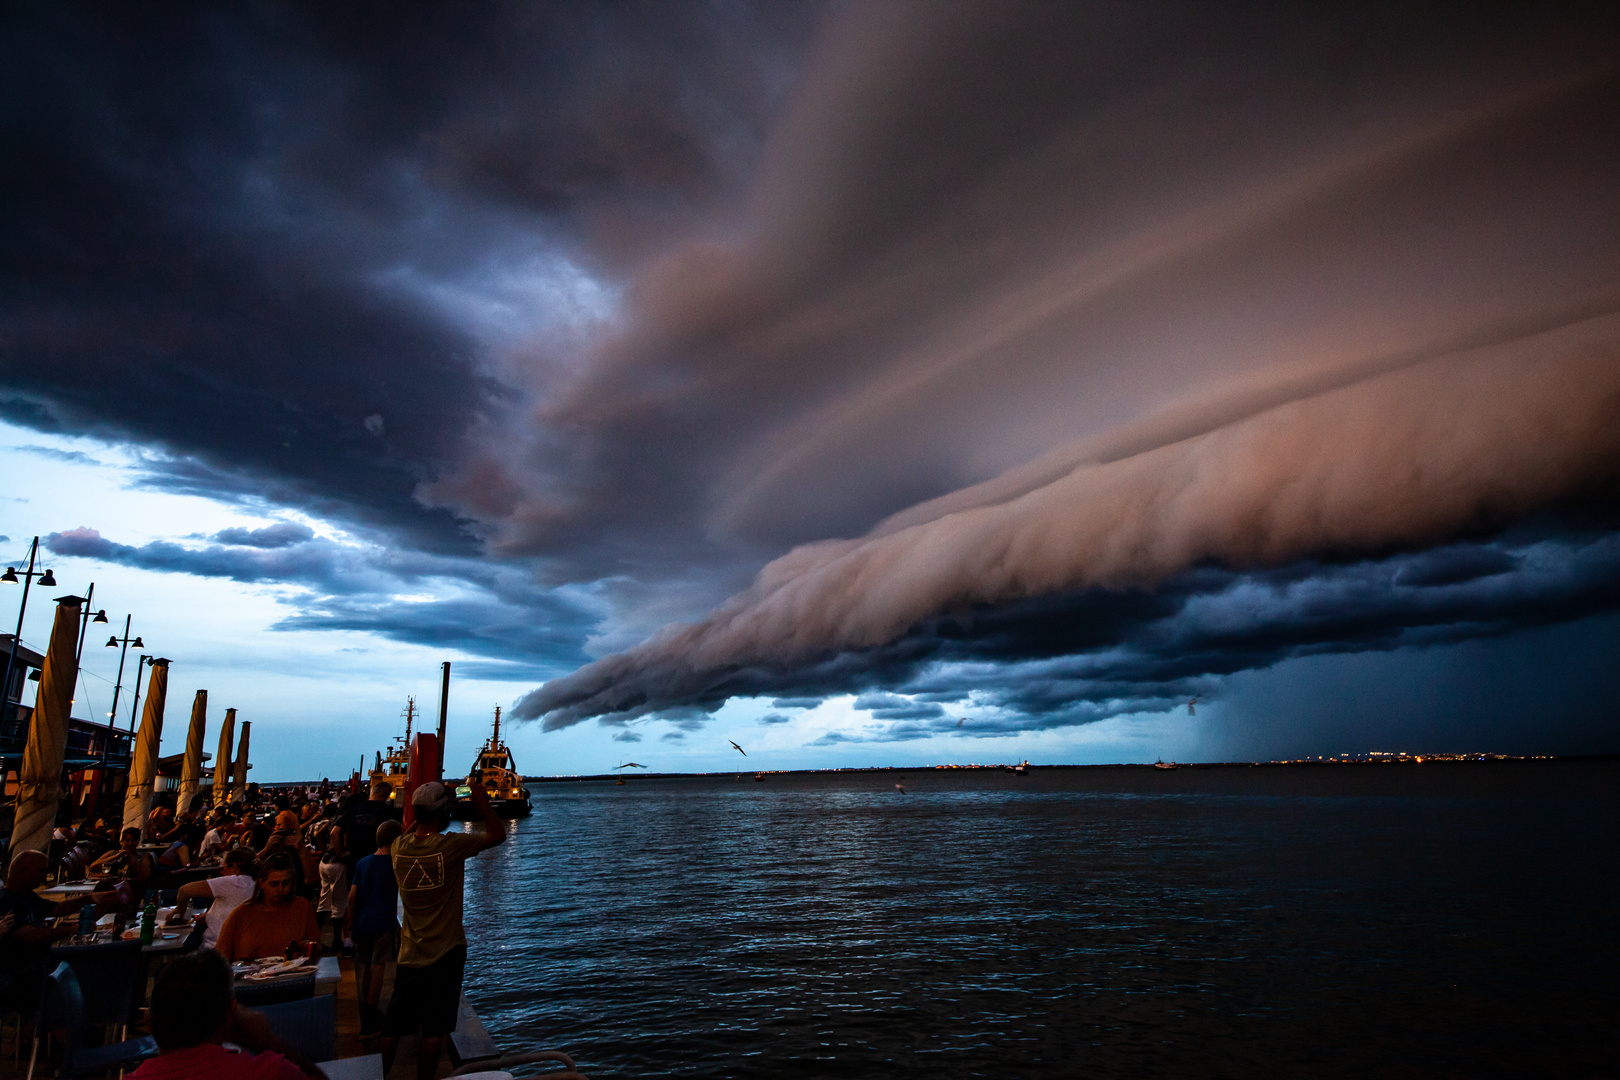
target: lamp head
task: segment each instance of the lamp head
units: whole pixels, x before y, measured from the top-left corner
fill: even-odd
[[[91,622],[105,624],[109,621],[106,614],[105,610],[101,609],[96,613]]]
[[[144,645],[140,636],[137,636],[131,643],[132,646],[138,650],[144,650]]]
[[[0,574],[0,582],[17,583],[18,579],[16,573],[15,568],[8,566],[3,574]]]
[[[57,583],[51,570],[47,569],[39,580],[42,587],[56,587]]]
[[[37,682],[41,681],[42,676],[40,671],[38,668],[31,670],[28,676],[28,680]]]
[[[111,648],[118,647],[119,643],[117,636],[111,636],[106,644],[106,647]]]

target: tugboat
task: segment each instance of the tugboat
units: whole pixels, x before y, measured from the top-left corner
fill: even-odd
[[[368,778],[368,786],[378,781],[388,783],[393,790],[391,798],[397,802],[401,797],[408,779],[409,763],[409,749],[414,718],[414,697],[410,697],[405,712],[406,726],[403,738],[396,738],[396,744],[390,747],[385,754],[381,751],[377,753],[375,765]]]
[[[522,785],[522,776],[516,771],[514,759],[509,749],[500,739],[500,709],[497,705],[495,712],[493,734],[480,751],[471,772],[484,787],[497,814],[505,819],[526,816],[531,812],[530,791]],[[475,814],[470,801],[470,787],[463,785],[456,789],[457,798],[453,804],[453,815],[460,820],[471,820]]]

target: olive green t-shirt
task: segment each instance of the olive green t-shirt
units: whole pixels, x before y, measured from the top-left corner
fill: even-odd
[[[465,861],[484,849],[483,833],[444,833],[422,838],[412,831],[395,840],[390,849],[403,912],[398,962],[401,967],[426,967],[466,940],[463,925],[463,890]]]

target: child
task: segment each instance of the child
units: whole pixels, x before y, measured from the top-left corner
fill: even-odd
[[[386,964],[397,960],[397,888],[390,851],[391,845],[404,831],[399,821],[387,820],[376,827],[377,852],[359,860],[347,900],[348,934],[356,943],[355,964],[362,1037],[374,1036],[381,1031],[383,1017],[379,1005]]]

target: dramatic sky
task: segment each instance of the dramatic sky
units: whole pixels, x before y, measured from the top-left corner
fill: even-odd
[[[250,720],[262,779],[337,773],[397,732],[406,694],[435,700],[438,661],[453,660],[451,764],[470,755],[496,703],[510,709],[519,761],[530,772],[597,772],[629,759],[670,770],[747,766],[1260,758],[1381,750],[1620,751],[1608,675],[1620,650],[1620,10],[1613,5],[933,3],[7,5],[0,17],[0,548],[14,561],[37,532],[64,591],[84,589],[172,661],[170,751],[194,691]],[[86,662],[81,714],[110,709],[117,654],[98,647]],[[23,637],[43,642],[52,606],[36,592]]]

